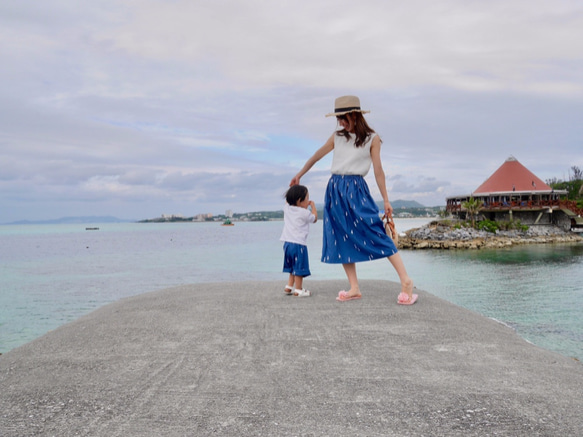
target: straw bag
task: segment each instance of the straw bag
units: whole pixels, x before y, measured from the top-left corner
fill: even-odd
[[[389,215],[385,214],[383,217],[383,222],[387,235],[392,239],[395,246],[398,246],[398,242],[399,238],[394,222],[392,215],[390,213]]]

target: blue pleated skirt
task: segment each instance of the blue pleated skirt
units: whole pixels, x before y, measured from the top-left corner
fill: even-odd
[[[379,210],[370,193],[367,183],[362,176],[354,175],[332,175],[328,183],[325,195],[323,234],[322,263],[353,263],[388,257],[398,252],[393,242],[386,234],[382,220],[379,216]]]

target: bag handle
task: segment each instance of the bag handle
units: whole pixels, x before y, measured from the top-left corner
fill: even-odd
[[[383,221],[386,233],[393,241],[396,247],[398,245],[398,241],[399,237],[397,232],[396,229],[392,215],[393,214],[388,214],[387,216],[386,212],[383,216]]]

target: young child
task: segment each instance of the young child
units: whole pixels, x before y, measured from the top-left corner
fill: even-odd
[[[286,294],[301,297],[307,297],[311,296],[311,291],[303,289],[303,278],[310,275],[307,242],[309,231],[309,224],[317,222],[317,213],[315,205],[313,201],[309,200],[309,193],[307,187],[300,185],[293,185],[285,194],[286,203],[284,207],[284,227],[280,240],[284,242],[284,257],[283,272],[289,273],[288,283],[285,287],[284,291]]]

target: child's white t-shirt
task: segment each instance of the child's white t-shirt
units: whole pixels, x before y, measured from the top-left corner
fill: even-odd
[[[307,245],[307,240],[309,232],[309,224],[315,222],[315,216],[311,211],[306,208],[291,206],[287,202],[284,206],[284,226],[280,241],[295,243],[303,245]]]

